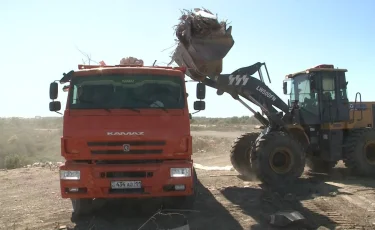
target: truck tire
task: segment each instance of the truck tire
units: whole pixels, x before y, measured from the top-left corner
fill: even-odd
[[[370,128],[362,128],[360,129],[355,129],[350,131],[345,141],[345,146],[343,150],[344,162],[347,168],[349,168],[352,172],[354,174],[361,176],[375,176],[375,130]]]
[[[252,166],[255,173],[262,182],[271,186],[284,187],[291,183],[295,182],[302,174],[304,170],[306,159],[306,154],[301,144],[290,136],[283,132],[273,131],[264,135],[256,142],[252,157]]]
[[[332,169],[336,166],[337,162],[337,161],[332,162],[330,161],[325,161],[325,160],[314,157],[308,157],[306,162],[308,167],[310,168],[312,172],[323,173],[330,173]]]
[[[71,199],[73,211],[73,215],[77,217],[78,217],[91,214],[93,209],[93,200],[91,199]]]
[[[250,161],[250,157],[252,149],[254,146],[255,142],[259,135],[259,133],[246,133],[237,138],[234,142],[231,148],[230,153],[230,157],[231,163],[235,170],[242,175],[246,176],[250,176],[253,172],[252,167]]]
[[[198,193],[198,186],[199,186],[198,182],[198,178],[194,167],[193,169],[193,176],[192,174],[193,180],[193,194],[189,196],[181,196],[169,197],[165,199],[164,200],[164,205],[165,209],[191,209],[194,207],[195,203]]]

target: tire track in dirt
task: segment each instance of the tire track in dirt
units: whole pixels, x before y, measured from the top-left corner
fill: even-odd
[[[307,209],[322,216],[324,216],[324,218],[319,217],[315,217],[311,222],[315,222],[320,224],[319,225],[331,228],[333,227],[336,229],[340,228],[345,229],[363,229],[363,226],[358,226],[358,223],[355,223],[344,216],[340,213],[336,211],[336,207],[328,206],[314,200],[304,200],[306,201],[301,201],[302,205]]]
[[[373,202],[375,199],[375,193],[374,189],[364,188],[363,186],[351,185],[346,185],[341,183],[333,182],[325,182],[328,184],[336,186],[340,188],[341,189],[339,189],[341,193],[347,193],[345,194],[339,195],[341,198],[352,204],[357,206],[357,207],[365,210],[368,212],[375,212],[375,202]]]

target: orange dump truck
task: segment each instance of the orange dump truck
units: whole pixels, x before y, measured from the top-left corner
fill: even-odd
[[[63,76],[59,83],[65,85],[63,89],[67,92],[67,101],[65,110],[63,114],[63,135],[61,139],[61,154],[65,159],[65,163],[60,168],[60,174],[61,196],[72,200],[73,211],[75,215],[89,214],[92,210],[93,199],[122,198],[161,198],[165,205],[184,207],[193,204],[195,192],[196,177],[192,159],[192,138],[190,134],[190,119],[185,82],[185,69],[181,68],[161,67],[137,65],[123,65],[107,66],[79,65],[77,71],[71,71]],[[61,108],[61,103],[57,100],[59,87],[58,82],[51,82],[50,87],[50,111],[58,112]],[[204,99],[205,87],[198,83],[197,88],[197,99]],[[194,103],[194,110],[204,110],[204,101],[199,100]]]

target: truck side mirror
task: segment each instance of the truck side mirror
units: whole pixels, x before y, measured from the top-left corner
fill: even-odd
[[[49,93],[51,101],[52,100],[53,100],[57,99],[58,95],[58,83],[54,82],[53,81],[50,85]]]
[[[205,110],[205,101],[195,101],[194,104],[194,110],[199,110],[197,111]]]
[[[285,81],[283,81],[283,92],[285,96],[287,93],[287,82]]]
[[[49,110],[52,112],[56,112],[61,110],[61,105],[60,101],[53,101],[49,103]]]
[[[201,99],[199,100],[205,99],[206,89],[204,84],[202,83],[198,83],[196,89],[196,95],[197,99]]]

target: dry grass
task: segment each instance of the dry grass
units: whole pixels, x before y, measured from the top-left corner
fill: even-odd
[[[53,161],[61,161],[62,159],[59,152],[60,144],[60,139],[62,132],[62,123],[60,118],[23,119],[19,118],[1,118],[0,121],[0,168],[8,168],[8,169],[20,167],[34,162]]]
[[[197,137],[193,137],[193,152],[196,153],[204,153],[208,152],[221,153],[225,153],[229,152],[233,139],[231,138],[220,137],[200,136],[195,136]]]
[[[0,118],[0,169],[5,168],[9,169],[21,167],[36,162],[49,162],[64,161],[60,154],[60,138],[62,134],[62,118],[47,118],[24,119],[22,118]],[[197,117],[192,120],[191,130],[214,130],[218,131],[241,130],[247,130],[249,125],[253,123],[252,118],[245,117],[239,118],[203,118]],[[223,152],[229,149],[232,139],[213,137],[193,137],[193,152],[200,153],[218,151],[218,150]]]

